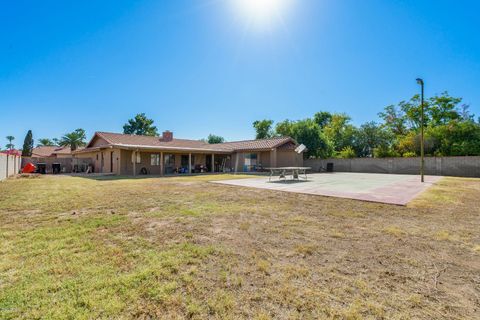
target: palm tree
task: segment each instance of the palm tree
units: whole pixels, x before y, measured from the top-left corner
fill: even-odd
[[[85,130],[81,129],[76,129],[74,132],[68,133],[61,137],[60,142],[59,141],[60,146],[65,146],[63,147],[69,146],[71,150],[71,151],[75,151],[78,147],[84,146],[86,145],[85,141],[86,137]]]
[[[42,139],[38,139],[38,143],[37,146],[53,146],[55,145],[51,139],[45,138],[40,138]]]
[[[12,136],[7,136],[6,138],[9,142],[6,146],[7,149],[12,150],[14,148],[14,144],[12,144],[12,141],[16,138]]]

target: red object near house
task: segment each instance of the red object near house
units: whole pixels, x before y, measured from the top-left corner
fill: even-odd
[[[22,168],[22,173],[34,173],[36,169],[35,165],[31,163],[27,163],[23,169]]]

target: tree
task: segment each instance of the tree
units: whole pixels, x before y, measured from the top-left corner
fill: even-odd
[[[276,134],[284,136],[289,136],[296,140],[297,142],[305,145],[308,150],[304,153],[304,157],[319,157],[326,158],[331,156],[333,150],[332,146],[328,140],[324,135],[319,125],[313,119],[303,119],[305,120],[294,121],[286,120],[277,124],[276,129]]]
[[[320,128],[324,128],[332,119],[332,115],[330,112],[322,111],[314,114],[314,118],[313,120],[318,124]]]
[[[384,122],[383,125],[390,130],[397,136],[401,136],[407,134],[408,130],[406,122],[407,120],[405,115],[403,111],[398,107],[394,105],[391,105],[384,108],[384,111],[379,113],[379,117],[383,119]]]
[[[427,141],[434,141],[429,151],[429,153],[439,156],[469,156],[480,155],[480,125],[472,121],[458,121],[454,120],[447,124],[428,128],[425,134]]]
[[[134,119],[129,119],[127,123],[123,126],[124,134],[144,135],[147,136],[158,136],[158,132],[156,126],[153,126],[154,120],[150,119],[146,117],[145,113],[141,113],[136,115]]]
[[[81,147],[86,145],[86,141],[85,143],[86,137],[85,130],[81,129],[76,129],[76,130],[70,133],[65,134],[60,140],[59,145],[65,147],[69,146],[71,150],[71,151],[75,151],[78,147]]]
[[[372,157],[374,154],[374,150],[379,148],[383,151],[387,150],[391,147],[393,139],[392,133],[381,126],[374,122],[368,122],[362,125],[361,125],[358,131],[358,136],[354,147],[356,150],[358,155],[362,157]]]
[[[32,155],[32,151],[34,146],[34,142],[32,132],[33,131],[29,130],[28,131],[24,140],[22,151],[22,156],[25,157],[29,157]]]
[[[428,102],[428,107],[427,112],[429,115],[430,122],[426,125],[433,126],[444,125],[454,120],[458,120],[462,118],[459,105],[463,98],[459,98],[451,97],[448,92],[444,92],[439,96],[435,96],[430,98]]]
[[[217,135],[211,134],[207,137],[207,142],[210,144],[217,144],[225,142],[225,139],[222,137]]]
[[[419,130],[421,126],[421,97],[417,94],[412,97],[409,101],[402,101],[397,105],[404,114],[405,121],[409,129],[415,130]],[[428,112],[424,112],[424,126],[426,126],[429,121],[429,116]],[[429,110],[429,101],[425,99],[424,104],[424,110]]]
[[[7,136],[6,138],[9,142],[10,143],[6,144],[6,148],[10,150],[14,149],[14,144],[11,142],[16,139],[15,138],[14,136]]]
[[[262,139],[269,138],[273,136],[272,128],[273,122],[272,120],[268,120],[264,119],[266,120],[255,121],[253,122],[253,126],[256,132],[256,139]]]
[[[466,104],[462,104],[460,112],[461,118],[463,121],[470,121],[474,122],[475,120],[475,115],[470,113],[470,105]]]
[[[47,138],[40,138],[42,139],[38,139],[37,147],[38,146],[52,146],[56,145],[54,143],[51,139]]]
[[[348,115],[344,114],[332,114],[330,120],[323,128],[323,132],[325,136],[331,143],[335,151],[338,152],[354,144],[355,137],[357,128],[350,124],[351,119]]]
[[[444,92],[440,95],[434,96],[424,101],[424,126],[436,126],[446,124],[453,120],[460,120],[473,119],[474,116],[468,112],[468,105],[460,105],[462,98],[451,97],[448,92]],[[396,105],[391,105],[384,108],[384,111],[379,113],[380,118],[384,121],[383,125],[389,129],[397,136],[405,135],[410,130],[419,130],[420,126],[421,112],[421,101],[419,95],[415,95],[408,101],[402,101]]]
[[[295,123],[294,121],[291,121],[287,119],[283,121],[276,124],[275,131],[277,135],[282,136],[288,136],[292,137],[293,135],[293,127]]]

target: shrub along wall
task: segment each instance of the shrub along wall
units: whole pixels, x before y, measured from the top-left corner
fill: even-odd
[[[387,173],[394,174],[420,174],[420,157],[413,158],[375,158],[331,159],[309,159],[304,161],[304,165],[312,168],[313,172],[318,172],[327,167],[327,163],[334,163],[334,171],[339,172]],[[425,174],[430,175],[455,176],[462,177],[480,177],[480,156],[467,156],[463,157],[425,157]]]

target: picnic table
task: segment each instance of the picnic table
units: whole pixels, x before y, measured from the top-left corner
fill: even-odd
[[[270,170],[269,182],[270,180],[271,182],[271,178],[277,174],[278,174],[280,180],[284,179],[284,181],[286,181],[288,176],[292,176],[292,180],[300,180],[301,178],[307,180],[307,170],[311,170],[311,167],[271,167],[265,169]]]

